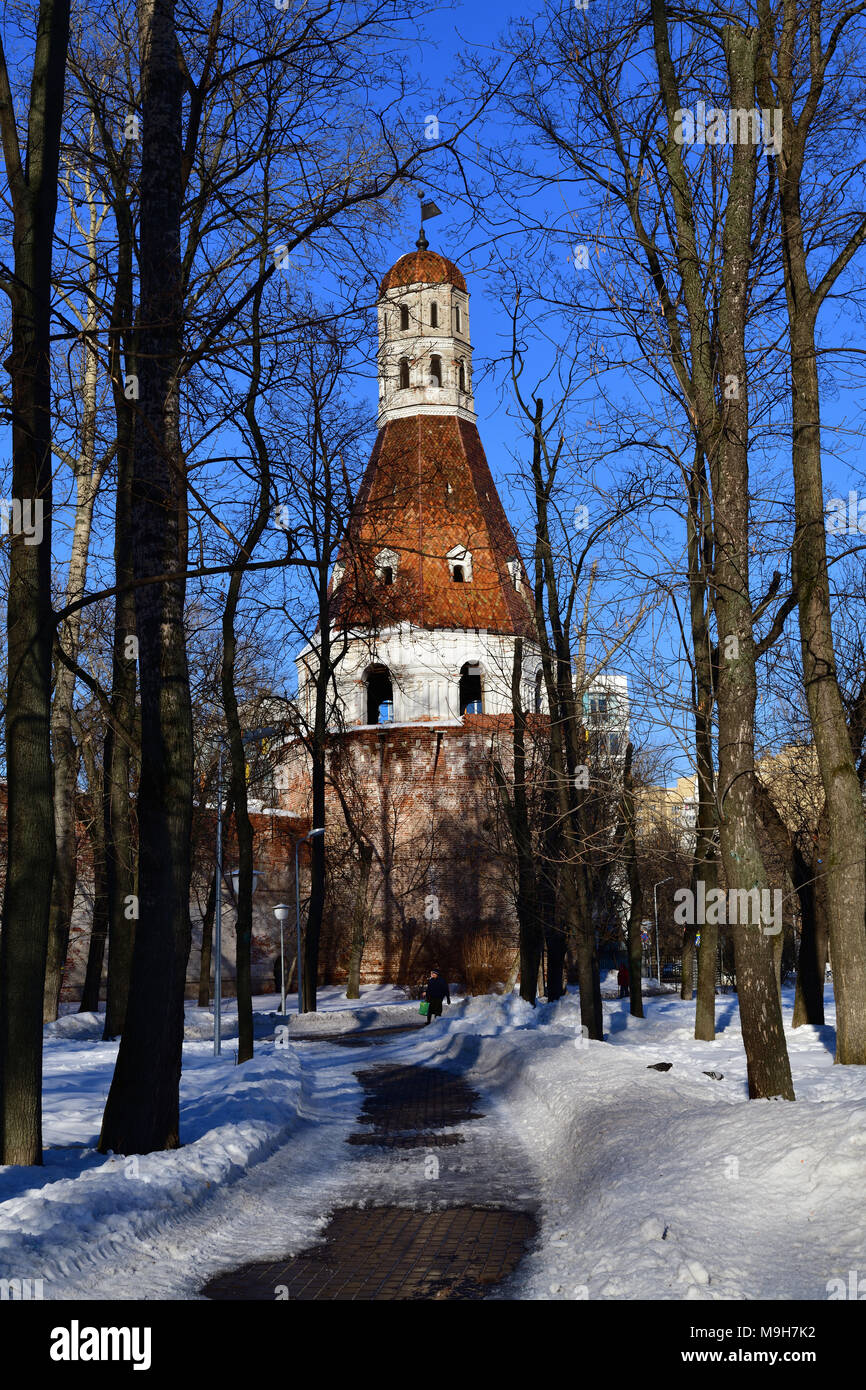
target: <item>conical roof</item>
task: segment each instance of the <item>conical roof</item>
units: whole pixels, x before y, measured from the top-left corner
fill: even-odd
[[[476,425],[456,415],[419,415],[389,421],[379,432],[359,493],[341,558],[342,569],[333,600],[334,620],[337,626],[383,628],[406,622],[425,629],[478,629],[534,639],[536,635],[529,585],[518,548],[494,483]],[[453,564],[460,563],[467,582],[454,582]]]

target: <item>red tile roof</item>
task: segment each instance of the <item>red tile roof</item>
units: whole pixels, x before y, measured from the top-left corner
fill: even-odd
[[[468,289],[463,275],[455,264],[443,256],[428,249],[412,251],[402,256],[386,274],[381,282],[380,295],[389,289],[425,282],[434,284],[449,283],[465,293]]]
[[[534,638],[536,634],[528,579],[520,560],[523,593],[517,593],[506,562],[521,557],[493,480],[476,426],[457,416],[419,415],[388,422],[379,433],[357,499],[341,561],[347,567],[333,603],[334,622],[340,626],[389,626],[404,621],[425,629],[479,629]],[[462,546],[472,554],[472,582],[454,583],[446,556],[457,546]],[[397,572],[391,585],[376,579],[375,557],[384,548],[397,552]]]

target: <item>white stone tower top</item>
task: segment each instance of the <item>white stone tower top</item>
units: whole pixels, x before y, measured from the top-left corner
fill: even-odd
[[[474,423],[476,418],[472,388],[472,352],[469,331],[469,296],[462,273],[449,259],[429,250],[423,231],[415,251],[402,256],[382,281],[378,306],[379,428],[394,420],[420,415],[450,415]]]

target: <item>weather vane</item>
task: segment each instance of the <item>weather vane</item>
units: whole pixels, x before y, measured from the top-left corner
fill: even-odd
[[[425,200],[423,192],[418,192],[420,208],[420,231],[416,246],[422,251],[428,249],[429,244],[426,238],[424,230],[424,222],[442,214],[435,201]]]

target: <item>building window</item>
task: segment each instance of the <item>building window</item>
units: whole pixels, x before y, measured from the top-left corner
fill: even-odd
[[[399,558],[396,552],[390,549],[384,549],[376,555],[374,568],[377,580],[385,584],[392,584],[398,569]]]
[[[452,581],[458,583],[472,583],[472,557],[469,551],[458,545],[448,553],[447,558]]]
[[[483,714],[483,697],[480,664],[467,662],[461,668],[459,689],[460,711],[461,716],[465,714]]]
[[[458,387],[461,392],[466,392],[466,374],[464,361],[461,358],[458,362]]]
[[[399,381],[400,389],[408,389],[410,384],[409,371],[409,363],[406,357],[400,359],[399,366]]]
[[[407,305],[400,305],[400,328],[404,331],[409,329],[409,310]]]
[[[431,327],[438,327],[438,304],[434,302],[430,307],[430,323]]]
[[[438,387],[442,387],[442,370],[441,357],[438,355],[432,355],[430,361],[430,384]]]
[[[393,687],[390,673],[387,667],[377,665],[369,668],[366,677],[367,724],[382,724],[394,722]]]
[[[508,571],[513,585],[515,589],[518,593],[522,593],[523,587],[522,568],[519,558],[512,558],[506,562]]]
[[[584,712],[597,716],[601,718],[606,718],[608,713],[608,695],[595,692],[588,692],[583,698]]]
[[[461,308],[459,304],[455,304],[453,309],[454,323],[454,329],[456,333],[462,333],[462,319]]]

